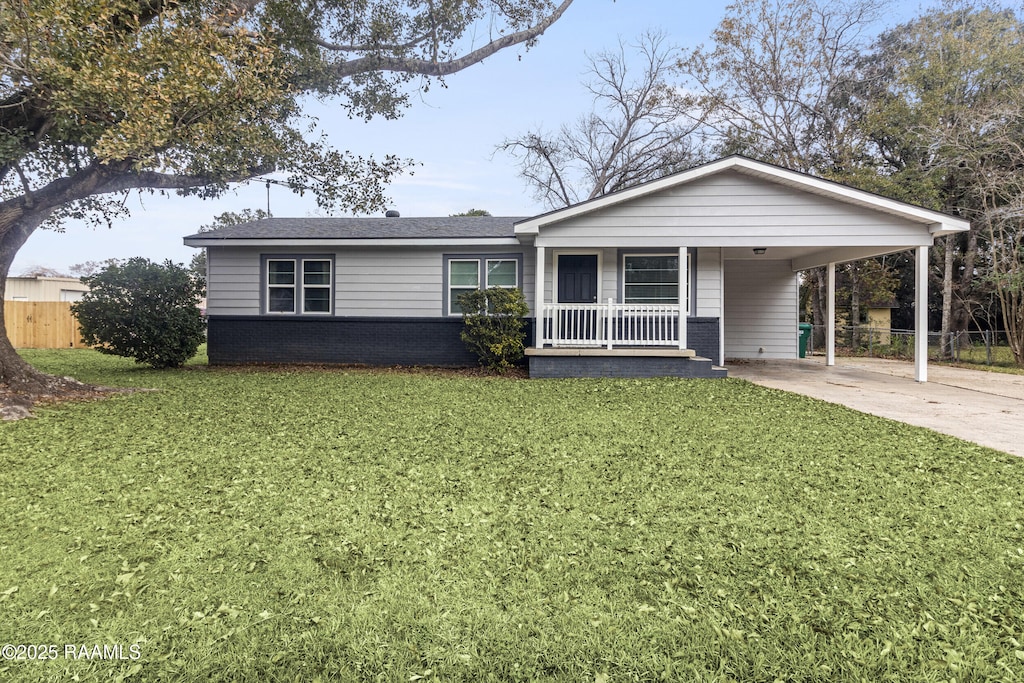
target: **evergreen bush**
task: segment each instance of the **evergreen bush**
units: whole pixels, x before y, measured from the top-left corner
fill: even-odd
[[[459,295],[458,302],[462,309],[465,327],[461,333],[461,338],[470,350],[478,356],[482,364],[502,374],[518,364],[523,358],[525,346],[525,317],[529,312],[523,293],[518,289],[492,287],[486,290],[477,290]]]
[[[198,307],[199,300],[204,292],[203,284],[186,268],[168,261],[158,264],[143,258],[133,258],[121,263],[114,263],[96,274],[81,278],[92,289],[70,308],[79,321],[83,340],[103,353],[131,358],[156,368],[178,367],[194,355],[205,338],[205,325]]]

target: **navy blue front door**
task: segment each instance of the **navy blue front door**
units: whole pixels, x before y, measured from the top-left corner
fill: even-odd
[[[558,255],[558,303],[596,303],[598,294],[597,289],[597,255]]]
[[[596,255],[558,255],[557,298],[559,304],[592,304],[597,302],[597,286],[598,268]],[[596,310],[562,310],[558,317],[558,332],[557,337],[570,343],[596,339],[596,326],[597,314]]]

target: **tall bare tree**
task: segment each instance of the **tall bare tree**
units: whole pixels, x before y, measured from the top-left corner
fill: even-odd
[[[669,44],[664,33],[648,32],[633,44],[620,43],[617,50],[602,52],[589,58],[589,78],[583,85],[593,98],[593,110],[572,124],[564,124],[556,134],[537,130],[504,141],[499,148],[518,159],[520,174],[534,191],[537,198],[550,208],[558,208],[617,191],[667,174],[692,164],[692,151],[689,137],[700,121],[689,117],[685,95],[665,80],[676,57],[676,49]]]
[[[860,155],[860,137],[847,114],[846,96],[858,55],[867,43],[867,32],[885,3],[878,0],[739,0],[729,6],[727,15],[712,33],[712,47],[697,47],[684,55],[676,66],[703,111],[708,143],[720,153],[736,152],[828,178],[843,174]]]
[[[1024,366],[1024,93],[1018,83],[1014,88],[1013,101],[978,115],[975,121],[985,132],[981,148],[965,149],[961,158],[972,167],[972,179],[969,188],[977,204],[977,210],[973,212],[975,227],[983,234],[987,247],[987,279],[994,287],[1008,341],[1016,363]]]
[[[705,143],[718,154],[737,153],[834,180],[848,181],[857,173],[865,154],[864,140],[848,108],[849,92],[854,81],[858,56],[868,43],[870,29],[886,2],[878,0],[736,0],[713,33],[711,47],[700,46],[683,55],[676,67],[703,114]],[[825,269],[816,269],[808,272],[814,323],[820,326],[825,322]]]

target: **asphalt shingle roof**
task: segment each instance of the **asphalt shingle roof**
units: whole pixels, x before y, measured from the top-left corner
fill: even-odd
[[[460,217],[342,218],[272,218],[230,226],[207,232],[194,234],[186,238],[221,239],[415,239],[503,238],[514,237],[514,223],[522,218],[514,217]]]

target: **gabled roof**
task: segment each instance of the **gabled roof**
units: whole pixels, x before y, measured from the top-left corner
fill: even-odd
[[[436,241],[488,240],[515,243],[514,223],[521,218],[511,217],[477,217],[458,216],[441,218],[416,217],[402,218],[270,218],[226,227],[185,237],[185,244],[192,246],[238,245],[284,241],[292,243],[347,243],[429,243]]]
[[[537,235],[543,227],[601,210],[608,207],[725,172],[737,172],[833,199],[842,202],[891,214],[910,221],[927,225],[933,237],[968,230],[970,226],[968,221],[946,214],[934,211],[834,182],[737,155],[733,155],[653,181],[595,199],[519,221],[515,225],[516,236]]]

